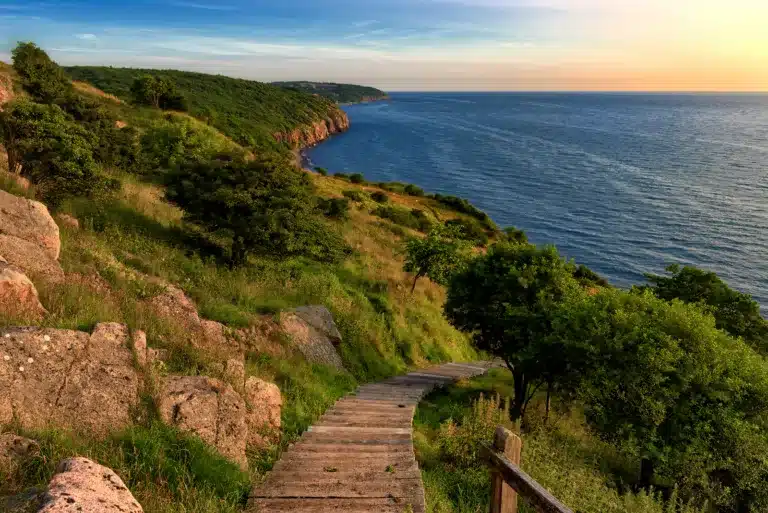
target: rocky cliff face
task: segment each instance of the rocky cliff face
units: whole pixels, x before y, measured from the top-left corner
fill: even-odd
[[[2,110],[2,105],[12,100],[14,95],[13,88],[13,82],[10,76],[0,72],[0,110]]]
[[[274,134],[275,139],[279,142],[286,143],[296,148],[304,148],[313,146],[320,143],[334,134],[341,133],[348,130],[350,124],[346,113],[339,109],[334,109],[328,113],[325,119],[316,121],[310,125],[306,125],[287,132],[279,132]]]

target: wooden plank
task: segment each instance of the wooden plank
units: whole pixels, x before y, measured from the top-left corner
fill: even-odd
[[[316,425],[309,428],[309,432],[316,433],[346,433],[369,434],[393,434],[410,435],[412,430],[409,428],[393,428],[361,427],[326,426],[318,426]]]
[[[499,472],[493,472],[492,479],[491,504],[491,513],[517,513],[518,508],[517,495],[514,489],[505,482],[502,476]],[[521,459],[522,440],[515,434],[501,426],[496,429],[493,448],[497,453],[503,454],[513,463],[519,466]]]
[[[486,446],[484,449],[485,457],[489,462],[492,468],[500,472],[505,482],[515,489],[519,495],[523,497],[538,513],[573,513],[573,511],[561,503],[548,491],[533,479],[515,464],[510,461],[507,457]]]
[[[286,499],[261,498],[249,500],[249,506],[259,513],[337,513],[341,512],[348,513],[424,513],[424,507],[398,498],[392,497],[388,498],[367,499],[359,498],[351,499],[325,498],[303,499]]]
[[[318,481],[301,481],[303,482],[276,480],[268,480],[263,488],[257,493],[256,497],[271,497],[275,498],[284,497],[313,498],[352,498],[359,497],[376,498],[399,497],[403,498],[411,496],[421,487],[421,477],[414,479],[391,480],[381,481],[357,481],[345,482],[341,480],[331,481],[322,480]]]

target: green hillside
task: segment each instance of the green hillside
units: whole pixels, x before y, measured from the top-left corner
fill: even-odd
[[[378,89],[371,87],[358,85],[303,81],[291,81],[289,82],[274,82],[273,84],[283,88],[321,96],[342,104],[351,103],[356,103],[379,100],[388,98],[387,93]]]
[[[170,78],[186,100],[190,114],[209,123],[240,144],[249,147],[275,144],[274,134],[287,132],[337,113],[335,105],[325,98],[309,95],[259,82],[207,74],[169,70],[154,70],[106,67],[66,67],[66,71],[72,79],[87,82],[107,93],[112,94],[125,101],[132,100],[131,87],[135,79],[143,75],[150,75]]]

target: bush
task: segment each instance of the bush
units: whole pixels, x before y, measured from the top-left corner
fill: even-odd
[[[322,176],[328,176],[328,170],[322,167],[315,167],[315,171]]]
[[[483,444],[492,444],[496,428],[501,425],[508,425],[510,408],[509,399],[502,400],[498,394],[486,399],[482,393],[479,398],[473,401],[470,410],[464,413],[458,426],[453,420],[449,420],[440,426],[440,447],[443,459],[460,467],[469,468],[485,464],[481,458]]]
[[[338,172],[334,174],[334,177],[344,180],[349,181],[350,178],[349,175],[348,175],[344,173]]]
[[[372,214],[382,218],[387,219],[399,225],[424,232],[428,231],[432,225],[431,221],[427,218],[423,211],[419,210],[409,210],[401,207],[393,206],[388,206],[382,205],[373,210]]]
[[[165,110],[170,110],[187,111],[187,104],[185,99],[177,89],[175,82],[169,77],[149,75],[145,75],[136,79],[131,87],[131,92],[135,103],[141,105],[146,105]]]
[[[468,200],[454,196],[448,195],[434,194],[431,197],[444,205],[457,212],[469,215],[480,221],[485,228],[492,230],[497,230],[496,226],[486,213],[480,210],[470,203]]]
[[[385,203],[389,202],[389,196],[386,194],[380,191],[376,191],[371,194],[371,198],[375,201],[379,203]]]
[[[349,176],[349,178],[350,182],[356,184],[361,184],[365,183],[365,179],[363,175],[359,173],[356,173]]]
[[[230,245],[230,262],[234,265],[243,264],[250,253],[257,249],[278,256],[302,255],[323,261],[338,261],[347,254],[348,248],[339,235],[331,231],[316,217],[310,177],[294,168],[287,159],[275,157],[247,162],[242,155],[223,154],[214,160],[189,163],[167,177],[167,198],[185,210],[185,218],[227,239]]]
[[[98,176],[98,168],[93,158],[93,137],[79,125],[71,122],[57,105],[43,105],[21,100],[8,105],[0,114],[0,138],[5,146],[8,154],[9,170],[14,171],[21,169],[21,174],[35,184],[38,192],[50,205],[56,206],[67,196],[87,196],[95,192],[116,187],[113,183]]]
[[[482,225],[475,218],[456,218],[446,222],[447,225],[455,226],[459,228],[462,234],[462,239],[472,242],[476,245],[484,246],[488,243],[489,239],[488,235]]]
[[[331,198],[329,199],[321,199],[318,206],[325,216],[337,219],[347,219],[349,216],[349,207],[350,209],[349,199],[345,198]]]
[[[358,202],[363,202],[366,196],[363,192],[355,190],[346,190],[342,193],[344,197],[348,198],[353,201]]]
[[[425,195],[424,190],[419,187],[415,185],[411,184],[407,184],[404,189],[405,193],[411,196],[422,197]]]
[[[31,42],[17,44],[12,52],[13,64],[14,69],[21,79],[24,89],[37,101],[48,104],[54,103],[68,93],[72,87],[63,70],[41,49]]]

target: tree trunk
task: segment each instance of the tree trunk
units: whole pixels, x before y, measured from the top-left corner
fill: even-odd
[[[548,423],[550,409],[551,401],[551,383],[548,382],[547,385],[546,403],[545,408],[545,415],[544,424],[547,425]]]
[[[514,401],[510,412],[512,420],[515,421],[521,420],[521,418],[524,414],[525,407],[527,400],[527,396],[528,388],[524,373],[507,364],[513,375],[514,383]]]
[[[417,282],[420,277],[421,276],[417,274],[414,279],[411,290],[411,294],[413,294],[414,293]]]

